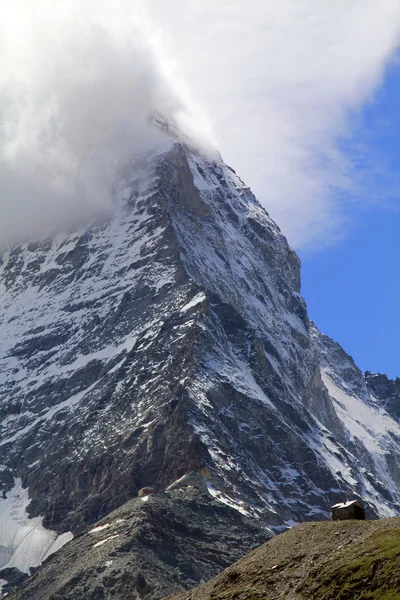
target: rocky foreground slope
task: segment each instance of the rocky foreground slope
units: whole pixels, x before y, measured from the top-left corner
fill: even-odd
[[[390,398],[371,376],[365,377],[339,345],[320,333],[309,319],[300,291],[300,262],[277,227],[238,176],[217,157],[205,156],[167,132],[164,147],[131,163],[120,184],[113,216],[69,233],[3,250],[0,257],[0,428],[0,568],[29,572],[63,542],[86,531],[95,523],[136,496],[140,487],[151,486],[161,493],[186,474],[201,476],[210,496],[260,523],[268,537],[300,521],[327,518],[330,505],[352,495],[363,499],[369,516],[394,516],[400,509],[400,433],[396,398],[390,385]]]
[[[400,518],[393,518],[376,521],[365,521],[304,523],[274,538],[239,561],[207,583],[191,591],[170,596],[169,600],[374,600],[397,600],[400,596]]]
[[[129,501],[52,556],[16,592],[6,597],[16,600],[110,600],[159,599],[167,593],[188,588],[205,581],[267,539],[267,534],[259,523],[212,499],[199,481],[200,486],[185,485],[154,496],[146,496]]]

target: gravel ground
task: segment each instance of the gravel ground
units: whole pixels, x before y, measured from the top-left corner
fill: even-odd
[[[338,600],[373,599],[378,598],[394,600],[400,598],[400,518],[372,521],[352,521],[304,523],[272,539],[243,558],[207,583],[187,592],[180,593],[167,597],[171,600]],[[390,565],[390,572],[383,568]]]

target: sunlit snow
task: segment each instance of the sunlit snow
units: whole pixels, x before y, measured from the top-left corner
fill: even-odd
[[[55,552],[74,537],[69,531],[59,536],[55,532],[45,529],[42,524],[43,517],[30,518],[27,512],[27,508],[30,502],[28,490],[23,488],[21,479],[16,479],[14,487],[7,493],[5,498],[0,498],[0,568],[9,568],[14,567],[22,572],[29,573],[31,568],[40,565],[47,557]]]

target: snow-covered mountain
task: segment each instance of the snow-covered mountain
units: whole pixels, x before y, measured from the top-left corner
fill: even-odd
[[[277,531],[298,521],[327,518],[331,504],[356,495],[365,502],[370,515],[390,516],[398,513],[400,503],[400,438],[398,398],[368,373],[365,378],[348,355],[310,322],[300,291],[300,262],[280,231],[243,182],[217,157],[210,158],[172,137],[163,150],[135,161],[127,171],[113,216],[70,233],[13,247],[0,256],[0,453],[0,485],[5,499],[14,493],[20,479],[30,498],[29,518],[43,517],[43,528],[76,534],[136,495],[140,487],[151,486],[160,492],[189,472],[200,473],[212,496]],[[11,540],[0,533],[2,568],[21,544],[21,535]],[[39,553],[33,551],[32,567]]]

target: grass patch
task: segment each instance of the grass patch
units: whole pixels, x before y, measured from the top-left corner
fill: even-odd
[[[388,529],[372,535],[365,543],[356,549],[349,549],[340,559],[337,564],[328,563],[319,573],[317,581],[309,581],[308,591],[303,589],[304,597],[311,600],[330,600],[334,598],[338,600],[399,600],[400,596],[400,534],[399,529]]]

